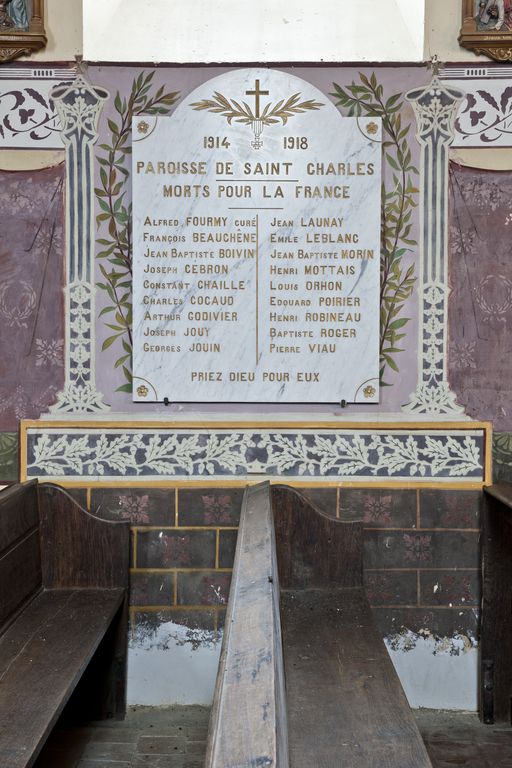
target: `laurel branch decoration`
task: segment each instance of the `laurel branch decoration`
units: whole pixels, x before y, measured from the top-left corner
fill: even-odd
[[[205,110],[225,116],[229,125],[233,121],[249,125],[260,119],[262,124],[267,126],[278,123],[280,119],[285,126],[289,119],[297,114],[312,110],[319,110],[325,104],[312,100],[300,101],[301,93],[295,93],[286,100],[282,99],[273,106],[269,102],[265,107],[259,117],[252,113],[251,107],[245,102],[240,103],[233,99],[229,99],[215,91],[213,99],[205,99],[191,104],[192,108],[198,111]]]
[[[385,99],[383,86],[379,84],[374,73],[369,77],[359,72],[360,82],[353,82],[344,88],[335,83],[333,96],[348,116],[380,117],[382,121],[384,159],[388,167],[384,173],[382,191],[381,238],[380,343],[380,386],[390,386],[394,382],[389,377],[399,373],[399,355],[404,351],[405,327],[412,318],[403,315],[410,309],[406,301],[412,296],[417,280],[413,260],[417,250],[417,243],[413,236],[413,213],[418,204],[419,190],[417,186],[419,171],[414,165],[412,156],[411,123],[406,121],[406,103],[402,93],[397,93]]]
[[[179,92],[169,91],[163,86],[157,88],[153,81],[155,71],[140,73],[133,81],[129,95],[118,91],[114,100],[115,116],[106,120],[111,135],[100,146],[96,158],[99,165],[99,181],[95,191],[99,212],[96,218],[96,224],[99,236],[96,241],[99,247],[96,256],[98,260],[101,280],[96,283],[108,298],[98,317],[105,317],[105,325],[109,329],[102,345],[102,352],[114,345],[119,355],[114,367],[122,372],[124,382],[115,391],[132,393],[132,213],[130,172],[131,166],[132,118],[138,115],[167,115],[179,97]],[[142,134],[150,128],[147,120],[140,120],[137,125],[138,131]]]

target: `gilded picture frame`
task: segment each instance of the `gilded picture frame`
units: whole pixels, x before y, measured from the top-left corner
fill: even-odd
[[[0,64],[8,62],[25,55],[29,55],[45,46],[47,41],[44,25],[44,0],[0,0]]]
[[[462,25],[458,39],[461,46],[470,50],[476,54],[485,55],[497,61],[512,61],[512,0],[462,0]]]

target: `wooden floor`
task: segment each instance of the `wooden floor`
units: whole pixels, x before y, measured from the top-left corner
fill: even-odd
[[[60,727],[46,747],[33,768],[203,768],[209,710],[201,707],[171,707],[167,708],[131,708],[124,722],[106,721],[81,727]],[[512,728],[483,726],[475,715],[424,710],[415,713],[419,727],[427,746],[434,768],[512,768]]]
[[[166,708],[130,708],[124,721],[103,721],[81,727],[62,727],[53,734],[33,768],[202,768],[205,754],[209,709],[201,707],[183,706]]]
[[[454,713],[424,710],[415,713],[417,721],[431,759],[434,768],[453,768],[458,765],[467,768],[512,768],[512,727],[482,725],[475,714]]]

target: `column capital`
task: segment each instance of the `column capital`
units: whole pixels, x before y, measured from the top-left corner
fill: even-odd
[[[428,85],[420,88],[413,89],[406,94],[406,99],[412,104],[417,120],[417,138],[420,143],[426,143],[430,137],[451,144],[453,140],[453,126],[459,105],[464,97],[464,92],[445,85],[435,74]]]
[[[52,89],[51,96],[55,104],[62,125],[62,138],[65,143],[71,143],[75,134],[93,143],[96,141],[99,117],[104,103],[109,97],[109,92],[104,88],[92,86],[82,75],[78,75],[72,83],[59,84]]]

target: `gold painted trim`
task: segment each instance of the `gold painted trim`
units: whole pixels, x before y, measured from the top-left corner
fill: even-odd
[[[449,605],[442,605],[425,602],[420,602],[409,604],[400,603],[372,604],[371,607],[377,609],[404,609],[409,610],[414,609],[429,609],[433,608],[443,610],[474,611],[477,606],[478,608],[478,603],[475,599],[476,602],[459,605],[455,604]]]
[[[492,152],[489,152],[490,147],[470,147],[464,148],[458,147],[449,149],[450,160],[462,166],[486,170],[503,171],[508,171],[512,170],[512,154],[509,147],[496,147],[492,146]]]
[[[422,481],[418,478],[402,480],[380,480],[369,476],[368,480],[352,481],[338,481],[335,485],[341,489],[346,488],[364,488],[401,489],[420,490],[424,488],[429,489],[474,490],[481,490],[484,481],[475,480],[467,481],[434,480]],[[287,478],[278,481],[282,484],[286,481],[286,484],[295,487],[326,487],[320,484],[298,481],[297,483],[289,482]]]
[[[287,485],[294,488],[323,489],[333,488],[346,489],[380,489],[419,490],[423,489],[468,490],[481,490],[484,485],[490,485],[482,480],[462,481],[458,480],[450,481],[431,480],[414,482],[409,479],[392,481],[383,480],[370,476],[366,480],[352,481],[335,480],[329,481],[324,481],[313,478],[302,480],[281,476],[276,478],[262,475],[254,477],[249,476],[239,480],[205,479],[192,478],[183,481],[175,482],[171,479],[165,480],[135,480],[129,481],[123,480],[99,481],[92,484],[91,489],[110,488],[151,488],[156,489],[161,488],[183,490],[189,490],[209,488],[241,488],[267,481],[272,485]],[[90,486],[90,478],[86,484],[83,480],[70,481],[59,478],[45,477],[41,482],[55,483],[64,488],[75,489],[82,489]],[[26,475],[21,477],[21,482],[28,479]],[[205,526],[201,528],[215,528],[212,526]]]
[[[65,427],[80,429],[88,428],[105,429],[211,429],[215,428],[223,430],[260,428],[265,429],[314,429],[320,431],[328,429],[347,430],[399,430],[406,431],[417,430],[446,429],[462,431],[475,431],[481,429],[492,429],[491,421],[397,421],[393,422],[371,421],[336,421],[322,422],[306,420],[302,421],[266,421],[262,422],[242,421],[211,422],[194,420],[181,422],[165,421],[106,421],[38,420],[27,420],[20,420],[20,430],[34,428],[44,429]]]
[[[492,425],[489,421],[489,425],[484,434],[484,486],[488,486],[492,484],[493,480],[492,455],[493,451],[492,450],[493,443],[492,442],[493,434]]]
[[[22,29],[14,27],[2,27],[0,34],[0,64],[12,61],[26,55],[30,56],[46,46],[47,42],[47,35],[44,26],[45,11],[44,4],[44,0],[33,0],[32,5],[32,9],[29,15],[29,24],[27,29]]]
[[[180,573],[190,574],[188,573],[232,573],[233,568],[217,568],[213,567],[207,568],[193,568],[195,567],[187,568],[183,567],[165,568],[130,568],[130,573],[135,574],[173,574],[177,576]]]
[[[170,611],[174,612],[183,611],[183,612],[196,611],[222,612],[226,610],[228,604],[198,605],[191,605],[187,604],[173,605],[169,603],[160,605],[130,605],[130,612],[144,613],[164,611]],[[407,608],[411,609],[424,608],[438,608],[442,610],[458,610],[468,612],[472,612],[475,608],[475,604],[450,605],[424,604],[411,604],[389,603],[391,604],[375,605],[371,606],[376,609],[387,608]]]
[[[0,170],[5,171],[34,171],[43,170],[61,165],[65,162],[65,149],[27,149],[11,148],[0,150]]]
[[[216,611],[218,608],[223,609],[227,608],[227,603],[218,605],[199,605],[179,604],[175,605],[171,603],[166,604],[146,606],[142,605],[134,605],[130,606],[131,610],[142,613],[147,613],[149,608],[152,612],[159,611],[168,611],[172,610],[173,612],[182,611],[186,612],[204,610],[212,610]],[[214,627],[210,632],[215,632],[218,630]],[[454,606],[455,609],[458,606]]]
[[[202,605],[193,605],[185,604],[179,605],[165,604],[159,606],[153,605],[145,606],[147,605],[138,606],[130,605],[130,612],[146,613],[150,612],[169,611],[176,612],[181,611],[185,612],[194,611],[207,611],[211,612],[218,611],[224,611],[228,604]]]
[[[364,568],[364,573],[373,572],[396,572],[413,573],[417,571],[426,573],[431,572],[469,572],[480,573],[482,569],[478,568],[459,567],[455,566],[456,567],[422,567],[396,568],[392,567],[388,568]]]
[[[225,527],[216,525],[214,526],[177,526],[161,524],[163,525],[149,525],[147,526],[138,524],[136,525],[130,526],[133,531],[139,533],[139,532],[158,531],[205,531],[214,532],[220,530],[227,531],[238,530],[238,526],[227,526]]]
[[[408,527],[382,527],[368,526],[364,525],[363,527],[365,531],[386,533],[391,532],[432,533],[439,532],[444,533],[455,532],[459,533],[459,532],[480,534],[482,530],[478,528],[436,527],[419,528],[407,526]],[[360,521],[364,523],[364,519]]]
[[[20,429],[19,452],[20,482],[27,480],[27,439],[28,431],[24,427],[23,421],[20,421]]]

